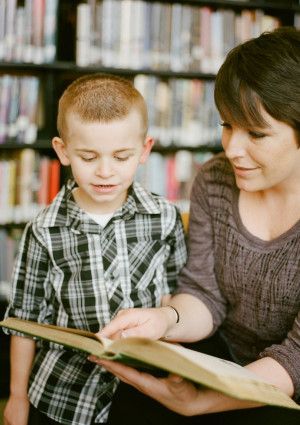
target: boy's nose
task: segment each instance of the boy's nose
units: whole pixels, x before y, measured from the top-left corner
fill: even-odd
[[[97,165],[96,171],[96,175],[100,177],[106,178],[110,177],[113,173],[112,167],[111,166],[110,161],[102,160],[101,159]]]

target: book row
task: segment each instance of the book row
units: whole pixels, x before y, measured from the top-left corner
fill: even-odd
[[[0,0],[0,61],[31,62],[38,64],[52,62],[56,56],[56,39],[57,17],[58,0],[25,0],[22,2],[15,0]]]
[[[214,81],[189,80],[185,79],[169,79],[167,82],[156,77],[139,74],[134,80],[135,87],[141,92],[145,99],[148,107],[149,123],[149,134],[154,137],[161,146],[169,146],[173,144],[181,147],[188,146],[199,146],[203,145],[212,146],[219,144],[221,131],[219,115],[214,104]]]
[[[60,184],[60,164],[58,160],[43,156],[31,149],[24,149],[15,152],[7,158],[3,154],[0,158],[0,179],[1,183],[0,190],[0,224],[26,222],[34,217],[40,209],[44,207],[52,200],[59,190]]]
[[[203,153],[198,152],[194,153],[184,150],[178,150],[175,154],[169,155],[163,155],[157,152],[152,152],[147,162],[139,168],[136,178],[144,187],[150,191],[163,196],[177,205],[182,213],[189,212],[189,201],[191,188],[195,175],[205,161],[212,157],[213,154],[209,152]]]
[[[214,81],[207,81],[184,79],[174,79],[164,80],[157,77],[138,74],[134,79],[134,84],[143,95],[147,103],[149,114],[149,134],[155,138],[158,145],[165,146],[175,145],[180,147],[205,145],[212,146],[219,144],[220,136],[219,116],[214,104],[213,94],[214,86]],[[21,76],[5,75],[0,78],[0,143],[13,142],[28,144],[34,143],[37,139],[38,130],[43,126],[44,119],[43,88],[41,82],[37,77],[29,76]]]
[[[31,76],[22,76],[4,75],[0,77],[0,143],[3,143],[10,139],[14,140],[20,143],[32,143],[36,140],[38,128],[41,124],[42,118],[42,106],[40,101],[41,97],[40,81],[37,77]]]
[[[104,0],[79,4],[77,9],[76,44],[76,63],[80,66],[86,66],[92,64],[99,64],[109,67],[140,69],[146,68],[162,70],[169,69],[173,71],[199,71],[205,73],[216,73],[229,50],[237,44],[250,38],[258,36],[261,32],[274,29],[281,24],[278,18],[268,15],[262,9],[236,11],[222,8],[212,9],[211,7],[173,3],[148,2],[141,0]]]

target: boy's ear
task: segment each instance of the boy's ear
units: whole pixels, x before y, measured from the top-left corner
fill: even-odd
[[[52,146],[56,153],[62,165],[68,166],[70,163],[67,153],[66,149],[65,144],[62,139],[58,137],[54,137],[52,140]]]
[[[140,158],[140,162],[141,164],[145,163],[149,155],[154,144],[154,140],[152,137],[148,136],[147,136],[143,146],[143,149],[142,154]]]

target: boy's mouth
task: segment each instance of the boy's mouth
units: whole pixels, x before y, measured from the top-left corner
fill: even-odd
[[[109,192],[113,190],[117,187],[117,185],[107,184],[103,184],[97,185],[93,184],[92,187],[93,187],[95,191],[103,193],[104,192]]]

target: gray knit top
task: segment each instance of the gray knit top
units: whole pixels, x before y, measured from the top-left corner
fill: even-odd
[[[241,220],[238,208],[239,190],[236,185],[232,167],[223,153],[216,156],[202,167],[194,182],[191,198],[188,257],[188,261],[180,276],[178,292],[191,294],[202,300],[212,313],[214,324],[214,331],[219,328],[228,343],[234,359],[243,365],[262,357],[270,356],[283,366],[290,375],[295,387],[295,399],[300,400],[300,220],[291,228],[280,236],[270,241],[264,241],[248,232]]]

